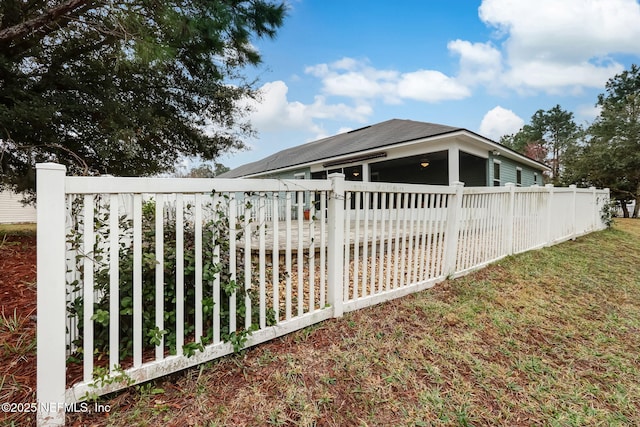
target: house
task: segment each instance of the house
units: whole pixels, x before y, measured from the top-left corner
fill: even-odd
[[[36,222],[36,210],[34,206],[30,205],[25,205],[22,203],[23,195],[8,191],[0,191],[0,224],[5,223],[32,223]]]
[[[284,150],[258,161],[241,166],[220,176],[226,178],[236,178],[324,179],[330,174],[336,172],[345,173],[345,180],[447,185],[460,180],[467,186],[502,186],[509,182],[521,186],[542,185],[543,173],[550,170],[547,166],[529,158],[489,139],[463,128],[408,120],[393,119],[384,122],[368,126]]]

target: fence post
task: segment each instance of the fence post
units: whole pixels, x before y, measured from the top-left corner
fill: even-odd
[[[464,183],[460,182],[455,182],[451,185],[455,190],[454,194],[450,196],[447,211],[447,219],[445,235],[444,257],[443,264],[443,272],[446,277],[453,276],[456,271],[456,265],[458,249],[458,241],[460,226],[459,222],[461,217],[462,203]]]
[[[596,231],[599,229],[598,224],[599,215],[598,208],[597,198],[596,187],[592,186],[593,187],[589,187],[589,189],[592,193],[592,210],[593,208],[592,217],[592,226],[590,231]]]
[[[572,191],[571,208],[570,206],[571,211],[571,215],[573,216],[571,236],[571,240],[575,240],[577,232],[577,219],[578,215],[576,211],[577,186],[574,184],[568,186]]]
[[[343,261],[344,251],[344,209],[345,191],[344,189],[345,175],[340,173],[336,173],[328,176],[331,181],[331,192],[329,197],[327,221],[328,228],[327,295],[328,302],[333,308],[333,313],[334,317],[341,317],[343,314],[343,291],[344,265]]]
[[[553,238],[552,233],[552,216],[554,188],[554,184],[546,184],[545,187],[547,190],[547,213],[546,224],[547,232],[546,245],[547,247],[552,245]]]
[[[507,217],[507,225],[506,248],[508,256],[514,254],[514,235],[515,213],[515,183],[506,183],[505,186],[509,191],[509,197]]]
[[[604,188],[603,190],[605,193],[604,198],[605,198],[603,206],[604,208],[604,204],[609,204],[611,203],[610,194],[610,189],[608,188]],[[599,224],[598,229],[605,229],[606,227],[602,220],[602,215],[601,217],[600,212],[598,212],[598,221],[597,223]]]
[[[66,360],[66,341],[65,336],[66,322],[66,298],[65,279],[66,269],[65,252],[66,248],[65,227],[65,178],[66,170],[65,166],[53,163],[41,163],[36,165],[37,177],[37,342],[37,425],[42,426],[64,425],[65,420]]]

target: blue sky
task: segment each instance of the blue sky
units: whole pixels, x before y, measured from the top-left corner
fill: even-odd
[[[253,110],[249,117],[259,136],[246,142],[251,150],[223,155],[218,161],[232,168],[260,159],[283,149],[392,118],[409,119],[463,127],[496,140],[503,135],[516,132],[539,109],[548,110],[557,104],[573,113],[577,124],[589,123],[597,114],[594,105],[607,80],[640,60],[640,0],[403,0],[389,1],[357,0],[289,0],[288,15],[275,40],[256,40],[254,45],[264,58],[262,66],[245,70],[247,75],[257,79],[262,94],[260,103],[249,103]]]

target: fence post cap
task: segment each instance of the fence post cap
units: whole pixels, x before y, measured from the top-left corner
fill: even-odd
[[[574,189],[578,187],[574,184],[570,184],[572,185],[569,185],[569,188]]]
[[[456,181],[452,183],[452,186],[460,187],[464,187],[465,185],[465,183],[460,181]]]
[[[345,176],[345,174],[339,172],[335,172],[328,175],[327,178],[331,179],[334,178],[344,178]]]
[[[39,170],[59,170],[66,171],[66,167],[64,165],[56,163],[51,162],[47,162],[45,163],[37,163],[36,165],[36,169]]]
[[[508,183],[505,183],[505,187],[515,187],[515,183],[510,182],[506,182]]]
[[[546,184],[545,187],[548,188],[553,188],[554,186],[554,184]]]

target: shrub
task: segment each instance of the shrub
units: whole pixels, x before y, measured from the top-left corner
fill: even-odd
[[[613,200],[603,205],[600,212],[600,216],[601,220],[606,227],[607,228],[611,228],[614,223],[614,217],[617,210],[617,201]]]

